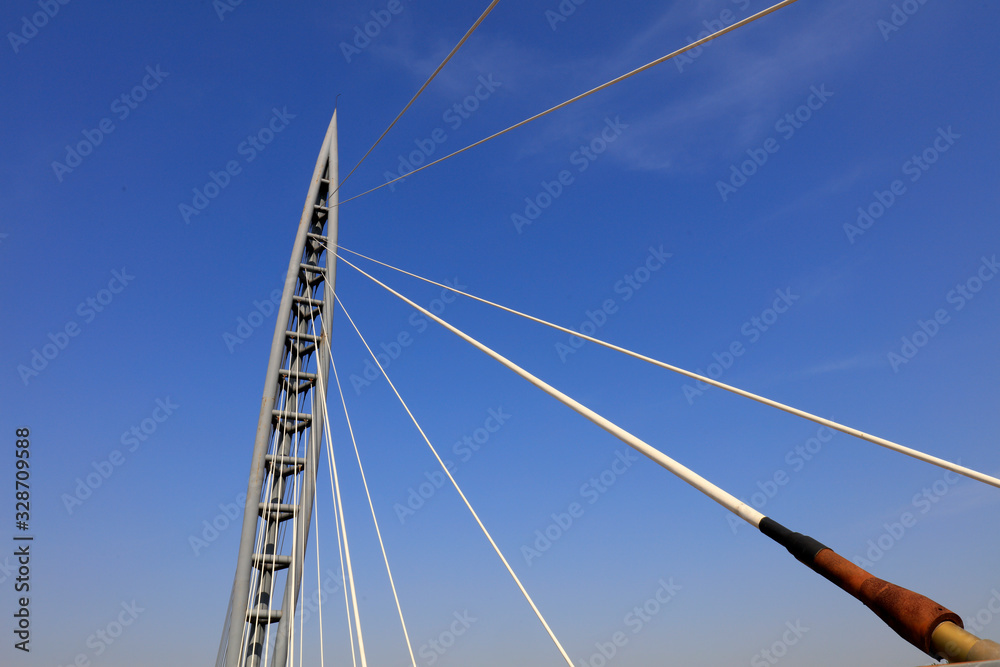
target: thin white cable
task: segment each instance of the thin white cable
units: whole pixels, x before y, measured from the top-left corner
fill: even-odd
[[[346,526],[342,526],[340,519],[342,515],[338,507],[338,495],[335,495],[335,462],[332,445],[332,437],[330,429],[328,412],[324,409],[325,442],[328,454],[327,459],[332,499],[335,511],[334,516],[342,580],[342,588],[344,592],[345,614],[348,625],[353,667],[357,667],[357,653],[355,645],[350,601],[348,595],[348,568],[345,564],[344,548],[346,536]],[[317,384],[318,390],[322,395],[322,403],[325,407],[327,401],[325,394],[321,388],[322,382],[318,379]],[[313,335],[317,335],[314,320],[311,324]],[[359,625],[360,632],[359,618],[354,616]],[[319,372],[316,377],[320,377]]]
[[[357,459],[373,520],[401,624],[412,665],[416,667],[416,663],[411,642],[406,625],[394,580],[368,486],[366,477],[361,460],[342,387],[334,360],[330,343],[330,333],[326,329],[325,323],[321,320],[322,339],[325,344],[345,415],[346,422]],[[325,384],[322,368],[318,367],[318,386],[321,402],[324,407],[324,417],[327,433],[329,433],[329,422],[326,404],[328,397],[324,388]],[[311,323],[313,335],[316,335],[315,317]]]
[[[319,523],[319,503],[314,501],[314,510],[315,514],[314,521],[317,582],[317,604],[319,631],[320,663],[320,667],[325,667],[325,658],[324,633],[322,607],[323,599],[322,573],[321,569]],[[325,401],[321,401],[320,404],[325,415],[326,409]],[[313,319],[310,324],[315,335],[315,324]],[[328,419],[324,416],[324,424],[328,424]],[[301,662],[301,657],[304,652],[300,649],[300,664]],[[317,367],[319,367],[318,358],[317,354]],[[314,491],[314,496],[319,494]],[[353,635],[352,637],[352,649],[353,647]],[[314,483],[314,490],[316,486]]]
[[[281,553],[284,549],[284,543],[288,534],[288,521],[281,521],[278,526],[277,543],[272,563],[276,563],[277,554]],[[298,381],[294,391],[285,390],[284,406],[292,405],[291,412],[301,412],[300,398],[298,390]],[[268,623],[262,648],[263,654],[263,667],[267,667],[273,652],[267,649],[271,646],[270,640],[273,624]],[[274,593],[277,584],[276,567],[271,567],[270,584],[268,593],[269,609],[273,609]],[[301,432],[295,431],[290,439],[288,456],[296,457],[300,446]],[[282,456],[280,440],[284,439],[284,428],[283,424],[287,422],[287,417],[284,422],[279,419],[278,423],[280,438],[275,455]],[[295,551],[296,525],[297,521],[292,518],[292,543],[291,548],[293,555]],[[297,497],[298,475],[293,480],[293,493],[292,504],[297,506]],[[291,611],[291,619],[289,623],[289,633],[294,632],[294,605]],[[297,362],[294,376],[297,381],[301,370],[301,362]],[[272,467],[272,480],[280,476]],[[265,501],[269,508],[271,504],[270,492]],[[280,508],[275,508],[273,512],[280,517]],[[291,567],[294,576],[295,566],[294,558]],[[290,642],[292,646],[291,654],[294,654],[294,643]],[[286,574],[286,586],[288,586],[288,575]],[[283,615],[286,610],[281,609]],[[273,631],[277,634],[277,627]]]
[[[255,589],[260,585],[258,568],[251,567],[246,606],[248,615],[242,620],[243,624],[238,658],[240,667],[245,667],[249,640],[250,619],[253,613],[251,606]],[[261,528],[263,518],[259,516],[256,522],[254,547],[252,554],[261,553],[261,548],[264,538],[264,532]],[[274,446],[276,433],[272,433],[272,437],[269,443],[269,449]],[[262,488],[266,486],[269,473],[265,471]],[[258,503],[260,502],[259,491],[258,492]],[[232,648],[227,647],[227,652]]]
[[[260,586],[260,570],[251,567],[251,579],[247,595],[247,607],[248,613],[247,618],[243,620],[243,632],[241,636],[241,644],[239,648],[239,659],[241,667],[245,667],[249,640],[250,619],[253,613],[251,607],[255,590]],[[264,514],[257,519],[255,542],[253,553],[261,553],[266,531],[262,529],[270,512],[269,505],[267,505]],[[271,473],[265,470],[261,488],[258,492],[258,503],[261,499],[260,494],[263,489],[267,488]],[[269,443],[269,452],[276,447],[279,432],[276,428],[272,433]],[[278,404],[278,409],[282,411],[287,396],[283,395]]]
[[[305,556],[305,542],[308,536],[301,534],[299,522],[301,517],[297,511],[292,520],[292,543],[291,552],[293,556],[290,569],[291,579],[286,578],[285,587],[287,591],[291,585],[289,601],[291,618],[288,624],[289,632],[287,663],[295,666],[296,631],[295,626],[295,611],[297,607],[302,611],[299,599],[301,588],[301,581],[304,576],[304,569],[300,573],[299,569],[304,568],[304,557],[301,565],[294,556],[300,543],[303,547],[303,556]],[[300,507],[305,485],[305,468],[302,473],[293,476],[293,504],[296,508]],[[298,456],[298,447],[301,446],[303,459],[308,455],[311,436],[306,437],[304,429],[300,445],[297,444],[292,456]],[[309,395],[302,395],[302,403],[298,411],[303,412]],[[297,579],[300,583],[297,591],[294,583]],[[312,507],[303,510],[312,513]],[[310,424],[310,431],[314,426]],[[301,652],[299,659],[301,661]]]
[[[300,596],[296,590],[295,581],[302,581],[298,578],[304,575],[304,571],[300,574],[297,570],[298,560],[295,556],[300,542],[305,554],[305,542],[309,536],[300,534],[300,523],[308,519],[297,513],[292,520],[292,536],[290,576],[286,576],[285,589],[289,596],[291,618],[288,624],[288,651],[287,660],[289,664],[295,665],[295,609],[299,607],[299,666],[304,656],[302,648],[304,619],[304,605],[297,604]],[[317,415],[313,415],[313,420],[310,424],[308,437],[304,435],[304,431],[296,431],[293,447],[290,452],[292,457],[297,457],[301,445],[303,458],[307,460],[311,454],[310,443],[313,439]],[[302,369],[304,355],[297,355],[295,379],[296,412],[305,413],[308,406],[310,412],[317,402],[313,400],[313,406],[306,405],[309,400],[308,393],[300,395],[299,373]],[[309,470],[304,469],[301,474],[293,474],[292,505],[298,508],[305,490],[305,477]],[[325,398],[319,402],[319,410],[323,416],[323,422],[328,426]],[[313,294],[311,285],[306,285],[302,296],[311,298]],[[317,370],[320,366],[320,355],[316,355]],[[315,334],[315,321],[310,319],[310,324]],[[311,506],[303,510],[311,515],[313,510]],[[301,325],[301,314],[296,318]],[[298,438],[302,432],[301,443]]]
[[[299,529],[300,516],[297,511],[295,516],[291,519],[292,529],[292,537],[291,554],[293,555],[290,570],[291,578],[286,577],[285,586],[286,591],[291,587],[289,600],[291,609],[283,610],[283,613],[290,613],[291,617],[288,626],[288,661],[289,665],[295,665],[295,611],[297,604],[294,582],[297,576],[298,563],[296,558],[297,548],[302,538]],[[299,479],[305,475],[303,474],[293,475],[293,483],[292,504],[296,508],[300,507],[302,487],[304,480]],[[308,443],[303,450],[303,457],[308,451]],[[291,455],[298,456],[297,448]],[[303,441],[308,442],[308,438],[303,437]]]
[[[328,396],[324,387],[323,366],[319,361],[320,355],[316,354],[316,389],[323,414],[323,421],[327,454],[327,467],[330,472],[330,487],[337,490],[334,500],[335,514],[339,514],[341,520],[338,524],[338,549],[344,544],[340,556],[341,573],[344,578],[344,603],[347,604],[347,577],[350,572],[351,595],[354,602],[354,622],[358,631],[358,642],[362,665],[367,665],[367,658],[365,654],[364,639],[361,633],[361,619],[358,609],[354,585],[354,571],[347,542],[347,524],[343,522],[343,506],[340,496],[340,479],[337,473],[336,461],[333,451],[333,435],[330,430],[330,415],[327,405]],[[320,337],[325,340],[331,366],[333,366],[333,351],[330,346],[329,335],[321,318],[320,323]],[[351,624],[351,611],[347,608],[348,629],[351,640],[351,657],[356,667],[357,663],[357,656],[354,651],[354,634]],[[317,336],[315,316],[308,322],[313,335]],[[347,559],[347,569],[344,566],[345,551]],[[351,430],[351,440],[355,438]]]
[[[292,586],[290,601],[292,618],[289,624],[289,648],[288,663],[295,665],[295,621],[294,614],[297,606],[299,611],[299,627],[298,631],[299,645],[298,667],[302,667],[303,656],[304,624],[304,605],[300,602],[302,595],[302,582],[305,578],[305,565],[304,561],[308,538],[308,531],[304,534],[300,534],[299,525],[300,520],[307,520],[297,515],[293,518],[293,534],[291,574],[291,580],[286,579],[285,588]],[[302,473],[294,475],[293,494],[293,505],[299,508],[305,489],[307,470],[304,466]],[[303,435],[302,442],[303,458],[308,459],[310,455],[310,443],[313,438],[313,430],[316,426],[315,419],[310,424],[308,439]],[[295,572],[299,562],[294,556],[297,552],[297,544],[302,543],[303,551],[302,573]],[[311,506],[303,509],[307,517],[312,514],[315,504],[315,480],[313,480],[313,502]],[[302,404],[298,411],[305,412],[306,404],[309,399],[308,392],[302,396]],[[324,422],[326,409],[325,401],[321,401],[318,409],[324,414]],[[311,286],[307,286],[305,296],[313,297]],[[319,368],[319,357],[317,353],[316,361]],[[299,580],[298,591],[294,584]],[[315,405],[315,400],[313,406],[309,406],[310,412]],[[299,395],[297,382],[296,396]],[[314,321],[310,321],[314,331]],[[296,450],[292,455],[298,455]]]
[[[380,529],[367,483],[366,476],[361,461],[360,456],[348,411],[338,372],[332,356],[332,350],[330,350],[331,364],[343,407],[346,421],[354,448],[375,527],[394,598],[405,639],[413,667],[416,667],[415,657],[392,574]],[[324,337],[329,350],[330,348],[329,337]]]
[[[335,532],[337,536],[337,543],[342,579],[341,583],[344,594],[345,609],[345,613],[348,623],[349,637],[352,655],[352,664],[357,667],[357,659],[355,650],[353,626],[351,622],[351,614],[346,575],[347,571],[345,567],[344,559],[342,535],[337,510],[336,498],[334,495],[333,471],[330,457],[327,457],[328,471],[329,471],[331,492],[334,509]],[[298,386],[299,377],[296,373],[296,386]],[[315,327],[312,332],[315,334]]]
[[[417,168],[407,174],[388,181],[352,197],[340,201],[338,206],[368,194],[471,149],[588,96],[622,81],[715,39],[727,33],[742,27],[797,1],[798,0],[783,0],[774,5],[679,49],[574,97],[465,147],[425,165]]]
[[[510,313],[657,366],[800,417],[821,425],[956,473],[992,486],[1000,488],[1000,479],[975,470],[839,423],[745,390],[652,358],[608,342],[530,315],[435,281],[423,277],[338,245],[340,249],[401,273]]]
[[[290,586],[294,588],[297,566],[296,557],[298,540],[300,539],[298,527],[300,517],[296,514],[289,521],[291,525],[291,563],[285,579],[285,590],[288,590]],[[288,653],[286,657],[288,663],[294,665],[295,644],[294,639],[295,617],[295,607],[294,590],[291,590],[290,609],[282,609],[282,615],[287,613],[291,616],[288,623]],[[297,508],[300,500],[300,474],[295,474],[292,481],[292,505]],[[299,453],[300,443],[300,432],[297,430],[292,440],[293,444],[289,452],[290,456],[297,457]],[[274,600],[274,591],[277,577],[272,576],[270,600]],[[300,396],[296,388],[296,412],[302,412],[302,406],[299,402]],[[268,641],[265,646],[269,645],[270,625],[268,625]],[[264,667],[267,667],[268,660],[266,656]],[[275,635],[277,643],[277,628],[275,628]],[[301,437],[302,442],[306,441],[306,437]]]
[[[337,531],[338,549],[340,556],[340,563],[342,578],[342,589],[344,594],[345,610],[345,616],[348,623],[349,635],[352,657],[352,666],[357,667],[357,658],[354,639],[354,633],[350,609],[348,593],[348,588],[346,576],[346,569],[343,554],[342,539],[336,509],[336,504],[334,501],[335,517],[335,527]]]
[[[325,654],[323,634],[324,634],[322,609],[323,595],[321,564],[320,553],[319,518],[319,503],[315,503],[315,543],[317,574],[317,599],[319,634],[320,656],[320,667],[325,667]]]
[[[333,501],[334,508],[335,530],[337,534],[337,539],[342,579],[341,584],[344,595],[345,609],[345,617],[348,623],[349,635],[352,657],[352,666],[357,667],[357,658],[355,648],[353,626],[351,619],[351,615],[346,574],[346,568],[344,562],[342,538],[339,521],[337,514],[335,497]],[[332,488],[332,469],[328,458],[328,469],[330,473],[331,485],[331,494],[333,493]]]
[[[350,552],[339,482],[339,476],[334,453],[327,414],[324,409],[324,418],[326,422],[326,438],[328,458],[331,464],[332,476],[331,484],[335,493],[335,507],[338,512],[343,543],[348,582],[349,582],[354,619],[357,632],[358,650],[361,660],[362,667],[367,667],[367,659],[364,644],[351,557]],[[325,404],[325,395],[321,397]]]
[[[286,657],[288,664],[295,665],[295,611],[298,599],[294,583],[298,577],[296,553],[299,541],[306,537],[299,534],[299,522],[301,517],[297,514],[290,519],[292,526],[291,551],[292,557],[290,567],[285,579],[285,589],[290,595],[289,600],[290,606],[289,610],[282,609],[282,614],[289,613],[290,617],[288,624],[288,653]],[[285,393],[290,397],[294,397],[291,401],[295,412],[304,414],[308,395],[299,392],[304,355],[297,355],[295,359],[295,373],[289,376],[295,379],[295,389],[286,388]],[[311,437],[311,431],[315,424],[311,424],[309,439],[304,435],[305,431],[296,430],[292,436],[288,453],[293,458],[298,458],[300,447],[304,457],[308,452],[308,442]],[[301,474],[294,474],[292,481],[292,506],[299,507],[304,481]],[[269,624],[265,637],[264,650],[264,667],[267,667],[269,652],[266,650],[270,643],[271,624]],[[287,531],[286,521],[279,524],[279,546],[283,547]],[[273,567],[268,598],[273,602],[276,579]],[[302,296],[311,297],[311,287],[307,285]],[[275,549],[276,554],[283,549]]]
[[[335,299],[340,305],[345,314],[400,402],[449,479],[516,584],[568,665],[574,667],[572,662],[556,636],[487,529],[456,481],[394,385],[349,314],[339,296],[335,295]]]
[[[303,591],[306,574],[305,558],[309,531],[307,530],[305,535],[300,535],[298,539],[303,540],[303,560],[300,584],[297,593],[293,587],[292,603],[297,605],[299,612],[298,643],[298,667],[303,667],[303,660],[304,652],[303,648],[304,636],[304,614]],[[292,626],[290,642],[291,650],[289,657],[289,663],[294,665],[295,633],[294,622],[289,624]],[[313,483],[314,492],[312,506],[303,509],[309,514],[313,514],[315,502],[315,479]],[[302,489],[304,493],[307,472],[304,467],[302,475]],[[305,457],[309,455],[308,440],[304,450]],[[296,534],[298,523],[298,517],[296,517]],[[294,616],[295,605],[291,609]],[[318,525],[317,527],[317,546],[318,544]],[[319,407],[322,411],[325,406]],[[295,504],[299,506],[298,499]],[[286,581],[286,587],[290,584]],[[293,554],[296,553],[293,547]]]
[[[351,612],[348,594],[347,575],[344,559],[343,538],[347,532],[342,533],[338,515],[336,498],[334,496],[333,501],[335,510],[334,516],[341,573],[341,583],[344,594],[345,610],[345,616],[348,626],[353,667],[357,667],[357,654],[354,639],[354,629],[351,618]],[[332,454],[332,436],[329,426],[328,414],[325,410],[326,399],[325,396],[322,402],[324,406],[324,422],[327,434],[326,439],[329,452]],[[333,494],[333,481],[332,456],[327,457],[331,486],[331,494]],[[329,208],[332,197],[339,189],[339,184],[334,193],[326,193],[325,205]],[[311,325],[313,335],[316,335],[315,324],[315,318],[312,318]]]
[[[765,516],[758,511],[634,435],[540,379],[472,337],[453,326],[357,267],[347,260],[339,259],[411,306],[519,375],[523,378],[618,438],[640,453],[654,461],[681,479],[755,527]]]
[[[265,509],[258,520],[257,525],[257,534],[254,553],[261,553],[263,543],[266,538],[266,528],[272,513],[278,511],[271,509],[269,494],[257,499],[265,503]],[[255,618],[253,625],[257,624],[259,620],[251,611],[244,623],[244,637],[240,648],[241,654],[240,661],[244,666],[248,658],[250,618]],[[254,592],[260,594],[263,570],[251,569],[251,583],[248,593],[248,611],[253,600]],[[273,453],[277,453],[283,434],[283,422],[279,419],[273,432],[269,446]],[[273,467],[270,471],[265,473],[259,494],[263,494],[272,486],[275,473]],[[273,600],[274,573],[277,555],[280,549],[276,549],[272,559],[272,570],[271,587],[269,593],[269,600]],[[278,405],[278,409],[283,412],[287,408],[290,392],[284,391]],[[265,634],[263,648],[265,667],[268,653],[267,648],[269,640],[270,624]],[[279,542],[283,542],[284,532],[279,528]],[[288,360],[288,352],[283,355],[283,360]]]
[[[405,113],[472,34],[492,11],[500,0],[493,0],[476,21],[469,29],[405,106],[358,162],[337,186],[334,192],[339,191],[340,187],[345,183]]]
[[[305,605],[302,600],[304,596],[302,587],[300,587],[298,597],[299,601],[298,605],[299,615],[298,640],[299,640],[298,653],[298,667],[302,667],[303,660],[304,620],[304,609]],[[306,577],[306,568],[305,559],[306,553],[304,548],[303,558],[302,575],[302,583],[304,584]],[[309,510],[311,514],[313,510],[311,506]]]

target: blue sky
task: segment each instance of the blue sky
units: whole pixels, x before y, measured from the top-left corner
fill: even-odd
[[[238,532],[227,515],[244,492],[274,317],[266,303],[281,284],[315,158],[338,94],[342,174],[354,165],[487,4],[401,2],[386,22],[386,2],[301,3],[290,9],[246,1],[220,14],[219,3],[52,3],[18,0],[4,5],[0,244],[3,326],[2,432],[12,453],[17,427],[31,430],[32,652],[21,654],[5,630],[4,665],[205,664],[214,659],[235,567]],[[342,206],[340,240],[346,247],[567,326],[598,322],[598,337],[996,475],[997,331],[1000,321],[996,106],[999,8],[990,3],[800,1],[677,62],[667,63],[456,158]],[[387,369],[577,664],[600,665],[600,646],[624,633],[610,664],[770,664],[765,649],[786,665],[916,665],[928,662],[862,608],[748,526],[733,527],[722,509],[516,377],[343,266],[337,291],[373,346],[409,333],[412,341]],[[590,345],[567,352],[568,336],[461,299],[445,307],[444,317],[794,530],[810,534],[850,558],[869,559],[872,573],[935,598],[998,639],[997,491],[721,392]],[[406,161],[439,157],[686,44],[704,30],[766,8],[759,0],[578,4],[504,1],[342,189],[345,199],[382,183]],[[439,488],[412,515],[399,511],[434,471],[434,461],[383,380],[345,391],[421,665],[559,665],[558,655],[452,490]],[[407,659],[342,416],[331,407],[372,664],[404,665]],[[335,357],[344,380],[364,373],[365,351],[339,311],[333,329]],[[319,514],[324,572],[338,573],[328,488],[321,484]],[[333,585],[324,620],[333,656],[345,657],[340,591]],[[379,269],[373,272],[427,306],[441,291]],[[428,643],[450,628],[458,613],[469,626],[442,655]],[[460,442],[481,435],[492,411],[510,416],[475,451]],[[3,612],[11,627],[13,580],[0,556]],[[219,191],[197,215],[184,215],[214,175]],[[386,23],[368,43],[349,46],[374,13]],[[78,482],[103,471],[100,484],[80,500]],[[13,515],[13,454],[2,469]],[[578,515],[565,531],[550,526],[576,503]],[[130,622],[111,642],[100,636],[121,618]],[[536,549],[547,528],[557,539]]]

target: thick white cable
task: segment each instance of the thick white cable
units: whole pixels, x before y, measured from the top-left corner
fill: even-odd
[[[337,186],[334,192],[338,192],[340,188],[357,169],[422,93],[489,14],[490,14],[500,0],[493,0],[487,8],[459,41],[415,94],[358,162]]]
[[[604,347],[752,400],[803,418],[835,430],[987,484],[1000,488],[1000,479],[981,472],[839,423],[739,388],[649,357],[608,342],[527,314],[393,266],[338,245],[340,249],[396,271],[469,298]]]
[[[398,613],[404,636],[413,667],[416,667],[415,657],[392,574],[380,529],[369,490],[365,473],[361,461],[360,456],[348,411],[338,372],[332,356],[332,350],[330,350],[329,336],[325,336],[324,340],[330,353],[331,364],[344,412],[351,439],[353,444],[375,527]]]
[[[714,500],[727,509],[756,527],[765,516],[761,513],[619,426],[550,385],[493,350],[399,293],[345,259],[341,256],[340,260],[422,313],[519,375],[526,380],[596,424]]]
[[[433,445],[403,399],[373,352],[346,309],[339,296],[335,295],[335,299],[340,305],[351,324],[407,413],[454,487],[514,581],[529,604],[558,650],[569,666],[574,667],[572,662],[556,636],[518,577],[456,481]]]
[[[727,33],[744,26],[797,1],[798,0],[783,0],[770,7],[681,48],[576,96],[498,132],[432,162],[417,168],[403,176],[398,177],[347,199],[341,200],[337,206],[380,189],[482,144],[577,101],[684,53],[694,49]]]

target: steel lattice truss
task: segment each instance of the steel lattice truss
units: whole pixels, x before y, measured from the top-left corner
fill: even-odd
[[[335,256],[325,250],[337,246],[337,192],[331,192],[331,183],[338,183],[336,121],[334,113],[318,159],[297,234],[279,308],[256,435],[234,585],[217,665],[258,667],[261,663],[284,667],[303,569],[303,561],[314,501],[317,464],[322,445],[324,404],[330,359],[328,342],[334,304]],[[269,662],[265,657],[270,649],[273,657]]]

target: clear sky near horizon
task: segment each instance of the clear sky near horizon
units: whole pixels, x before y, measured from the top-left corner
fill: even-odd
[[[0,567],[1,664],[32,667],[210,665],[215,658],[236,562],[238,531],[232,510],[245,491],[274,317],[270,298],[282,281],[312,170],[334,105],[338,104],[341,174],[351,169],[488,3],[385,1],[279,5],[257,2],[98,3],[12,0],[1,8],[0,270],[3,354]],[[1000,7],[991,2],[803,0],[711,44],[341,208],[340,241],[345,247],[572,328],[592,326],[601,338],[994,475],[1000,474],[997,334],[1000,324],[997,127]],[[337,291],[371,344],[391,352],[390,374],[577,665],[917,665],[930,663],[864,608],[708,499],[562,406],[342,265]],[[440,302],[441,290],[362,262],[365,269],[792,529],[813,536],[882,577],[934,598],[1000,640],[1000,491],[591,345],[573,347],[568,336],[469,301]],[[445,155],[768,6],[760,0],[691,0],[639,3],[504,0],[341,190],[351,198],[417,163]],[[436,485],[435,462],[384,381],[365,381],[366,354],[342,312],[335,313],[334,350],[419,665],[558,665],[560,657],[451,488]],[[331,401],[332,434],[339,456],[370,664],[403,666],[408,659],[341,413]],[[31,429],[31,653],[14,649],[15,432]],[[328,484],[321,484],[319,510],[328,658],[348,661]],[[303,595],[318,587],[310,568]]]

